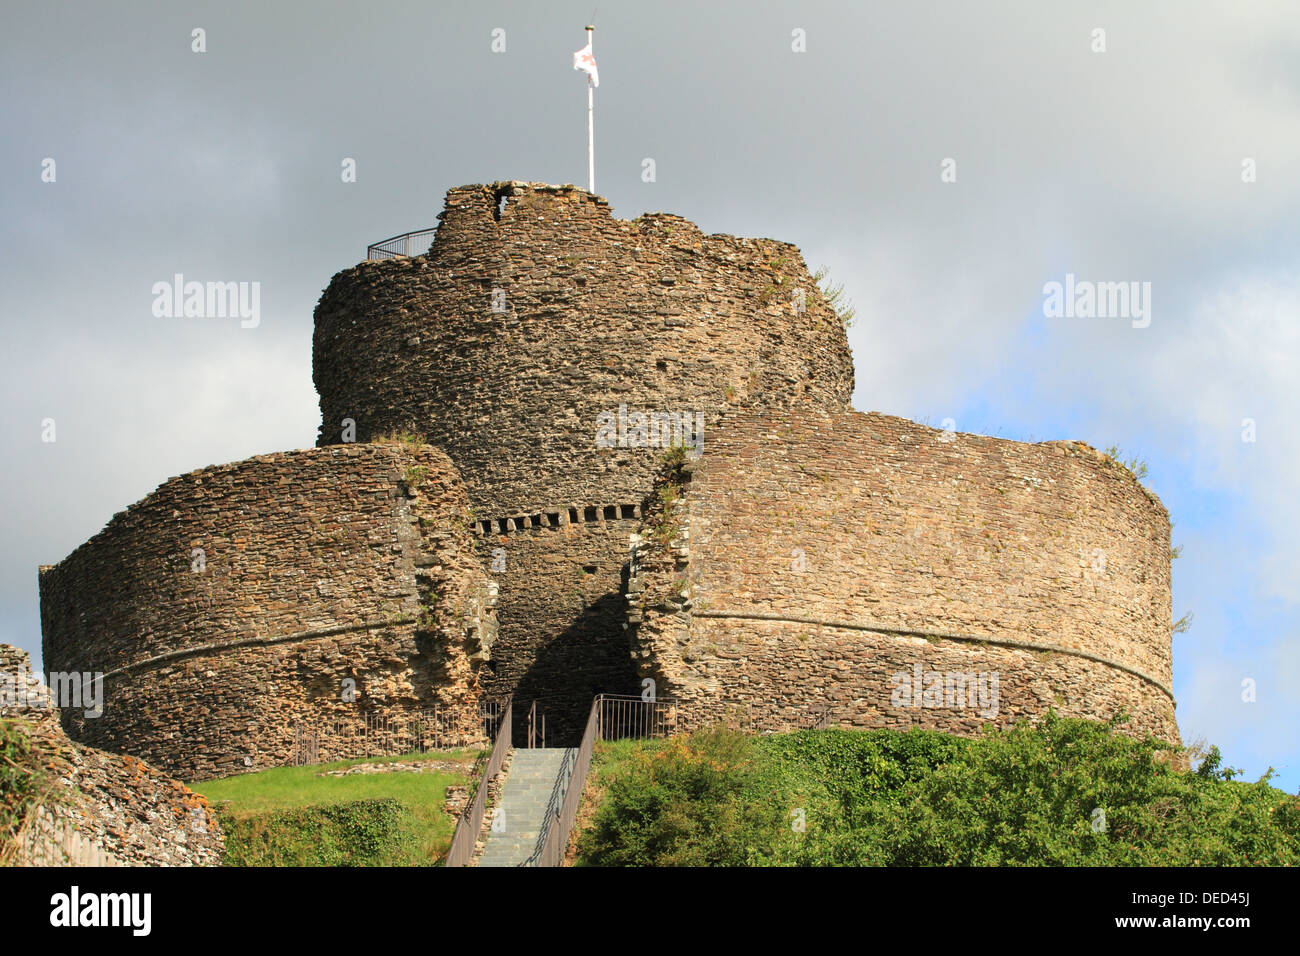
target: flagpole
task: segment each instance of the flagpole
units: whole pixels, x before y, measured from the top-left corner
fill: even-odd
[[[589,192],[595,195],[594,162],[594,88],[589,75],[588,80],[588,148],[589,170]],[[594,25],[587,25],[585,29],[588,36],[587,45],[591,47]]]

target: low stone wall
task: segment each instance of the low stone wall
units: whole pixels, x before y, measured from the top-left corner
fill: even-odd
[[[388,443],[340,446],[263,456],[171,479],[54,567],[42,568],[41,592],[44,656],[49,670],[103,674],[103,714],[93,718],[79,708],[64,708],[65,727],[74,738],[114,751],[135,754],[188,779],[203,779],[293,762],[296,728],[376,716],[463,709],[469,722],[477,715],[479,673],[495,634],[494,592],[473,551],[466,493],[447,457],[429,446]]]
[[[1055,709],[1061,714],[1106,719],[1121,711],[1131,714],[1128,731],[1178,741],[1170,680],[1169,522],[1163,506],[1120,465],[1073,441],[1027,444],[934,430],[889,416],[852,414],[820,416],[738,415],[714,433],[703,457],[687,466],[667,494],[676,504],[649,508],[629,587],[633,648],[641,674],[655,680],[659,695],[679,699],[685,719],[695,725],[745,710],[754,726],[771,730],[804,723],[814,710],[830,722],[862,726],[926,726],[962,733]]]
[[[17,861],[19,865],[219,865],[225,849],[221,828],[205,799],[149,764],[129,756],[111,754],[71,742],[62,729],[47,689],[37,679],[23,680],[29,691],[22,706],[0,705],[0,719],[19,720],[31,740],[33,758],[58,795],[30,818],[22,836],[23,845]],[[26,652],[0,644],[0,672],[12,678],[30,674]]]

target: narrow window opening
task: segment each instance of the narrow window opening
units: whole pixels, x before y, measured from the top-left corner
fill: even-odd
[[[598,520],[598,510],[594,507],[586,507],[584,514],[584,520],[588,522],[594,522]]]
[[[569,518],[570,524],[575,524],[580,521],[578,508],[569,508]]]
[[[502,534],[509,532],[509,519],[505,518],[497,519],[499,533],[504,533]]]
[[[635,510],[636,512],[636,506],[631,504],[626,504],[621,506],[621,517],[625,519],[631,519],[636,517]]]
[[[604,516],[605,520],[617,520],[617,506],[611,505],[604,507]]]
[[[555,528],[559,527],[560,521],[560,515],[557,511],[556,513],[547,513],[546,515],[547,525],[551,528]]]

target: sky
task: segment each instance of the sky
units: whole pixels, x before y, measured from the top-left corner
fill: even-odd
[[[1189,629],[1173,637],[1177,717],[1184,740],[1213,742],[1251,780],[1275,767],[1275,785],[1300,791],[1300,500],[1293,475],[1300,458],[1300,8],[1292,2],[1105,3],[603,3],[595,11],[597,188],[622,219],[660,210],[691,218],[705,230],[795,242],[812,268],[824,266],[854,304],[855,407],[1020,440],[1076,439],[1142,459],[1174,523],[1173,617],[1193,614]],[[0,554],[0,640],[40,653],[37,566],[56,562],[167,478],[215,463],[314,444],[319,409],[311,380],[312,308],[332,274],[364,258],[367,243],[434,224],[448,187],[504,179],[586,184],[586,83],[571,67],[593,7],[568,3],[10,2],[1,38],[0,307],[4,331]],[[179,273],[192,280],[260,283],[260,321],[155,316],[153,287]],[[1044,286],[1067,278],[1150,288],[1148,319],[1047,315]]]

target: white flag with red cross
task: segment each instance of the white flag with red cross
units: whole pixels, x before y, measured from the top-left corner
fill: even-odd
[[[573,68],[588,73],[590,84],[594,87],[598,87],[598,78],[597,65],[593,54],[591,40],[583,48],[573,54]]]

